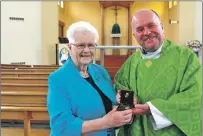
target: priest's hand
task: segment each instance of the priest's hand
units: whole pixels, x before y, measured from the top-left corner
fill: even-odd
[[[132,109],[132,113],[135,115],[145,115],[149,113],[150,111],[149,105],[147,104],[137,104],[133,105],[136,106]]]

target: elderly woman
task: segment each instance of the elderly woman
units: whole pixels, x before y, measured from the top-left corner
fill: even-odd
[[[88,136],[115,136],[115,132],[114,127],[118,127],[123,125],[127,123],[131,120],[132,116],[132,110],[121,111],[117,111],[116,108],[112,108],[116,103],[116,94],[112,84],[111,79],[107,71],[102,67],[96,64],[92,63],[95,51],[96,42],[98,39],[98,33],[93,26],[86,22],[77,22],[70,26],[67,32],[67,37],[69,40],[68,48],[69,48],[70,57],[63,66],[54,72],[49,75],[48,82],[48,92],[47,101],[48,111],[50,118],[51,136],[79,136],[83,135]]]

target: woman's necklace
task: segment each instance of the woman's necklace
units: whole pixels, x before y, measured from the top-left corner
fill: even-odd
[[[89,74],[87,70],[82,71],[84,70],[80,70],[80,73],[83,78],[85,78],[89,77]]]

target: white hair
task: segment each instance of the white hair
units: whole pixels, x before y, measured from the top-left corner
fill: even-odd
[[[71,25],[69,27],[67,31],[67,37],[69,41],[69,43],[74,43],[75,41],[75,33],[80,32],[87,32],[91,33],[94,37],[95,41],[95,43],[98,41],[99,37],[98,33],[95,27],[90,24],[90,23],[84,21],[81,21],[74,23]]]

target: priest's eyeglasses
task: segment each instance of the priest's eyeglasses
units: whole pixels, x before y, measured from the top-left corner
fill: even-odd
[[[86,45],[89,49],[96,49],[94,48],[98,45],[95,43],[75,43],[77,44],[70,43],[73,45],[77,47],[77,48],[82,50],[85,49]]]

